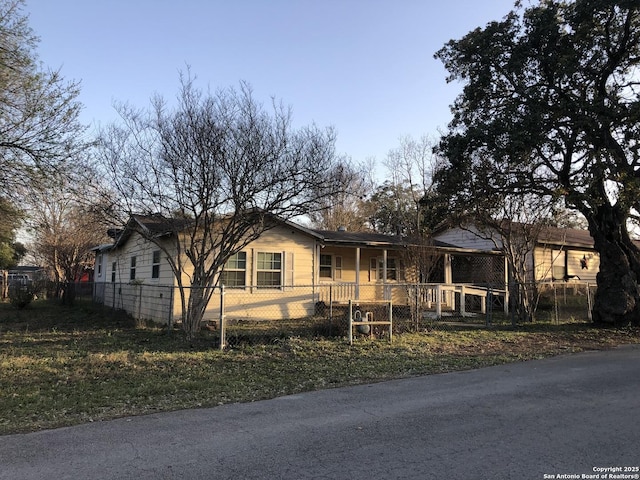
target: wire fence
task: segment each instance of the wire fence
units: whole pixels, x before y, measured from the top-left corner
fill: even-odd
[[[202,326],[217,335],[221,346],[227,346],[276,342],[280,339],[298,336],[305,338],[363,336],[387,338],[397,334],[466,328],[482,328],[521,323],[516,314],[514,294],[491,286],[460,284],[383,284],[360,285],[340,284],[273,288],[213,288]],[[143,284],[97,283],[75,291],[90,292],[93,300],[110,308],[126,311],[135,318],[170,325],[180,324],[183,312],[182,303],[188,304],[191,288],[183,289],[184,299],[177,287]],[[595,286],[581,283],[532,284],[538,302],[534,321],[558,323],[573,321],[589,321],[592,301]],[[373,322],[369,328],[350,329],[350,321],[357,320]],[[392,317],[392,328],[384,324]]]

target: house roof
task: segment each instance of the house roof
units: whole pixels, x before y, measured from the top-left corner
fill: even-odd
[[[122,244],[130,237],[133,232],[140,231],[144,232],[145,236],[159,237],[172,234],[185,228],[192,220],[177,218],[169,218],[159,215],[133,215],[127,223],[124,229],[116,239],[114,247]]]
[[[306,229],[314,233],[316,237],[326,245],[353,247],[361,246],[375,248],[393,248],[397,249],[404,248],[412,244],[406,237],[366,232],[356,232],[325,230],[320,230]],[[439,250],[468,254],[478,254],[479,250],[461,248],[445,242],[437,240],[433,240],[433,246]]]
[[[588,230],[567,228],[550,227],[546,227],[539,233],[538,242],[542,244],[594,248],[594,242]]]
[[[368,232],[352,232],[344,230],[323,230],[310,228],[293,222],[272,216],[275,221],[297,230],[326,245],[349,247],[357,247],[401,249],[412,244],[406,237]],[[143,230],[147,234],[153,236],[160,236],[169,235],[186,227],[190,221],[186,219],[172,219],[157,215],[133,215],[123,230],[118,231],[114,244],[105,244],[94,247],[93,251],[100,253],[119,246],[126,242],[133,232]],[[478,250],[460,248],[448,243],[433,239],[433,246],[441,250],[453,251],[465,253],[478,253]]]
[[[114,244],[110,243],[111,244],[102,244],[94,247],[90,250],[99,253],[101,253],[110,250],[114,247]]]
[[[406,240],[398,236],[393,236],[375,233],[361,232],[338,231],[324,230],[318,230],[312,229],[316,236],[325,243],[348,246],[359,245],[386,247],[400,247],[406,245]]]

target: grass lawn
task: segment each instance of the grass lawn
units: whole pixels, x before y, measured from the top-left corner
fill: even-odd
[[[124,416],[258,400],[305,391],[481,367],[591,349],[606,349],[622,344],[640,342],[640,332],[636,329],[597,329],[588,324],[576,322],[562,325],[539,324],[517,327],[496,327],[492,329],[458,328],[395,336],[392,344],[385,340],[359,339],[351,348],[344,338],[278,338],[267,344],[238,346],[221,353],[210,333],[205,331],[197,342],[188,344],[179,332],[170,335],[164,329],[138,326],[129,317],[86,303],[79,303],[71,309],[42,301],[18,311],[6,303],[0,303],[0,434],[32,431]]]

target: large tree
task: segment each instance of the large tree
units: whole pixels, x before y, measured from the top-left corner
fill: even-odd
[[[77,121],[81,106],[77,99],[79,88],[78,83],[65,81],[60,72],[42,68],[35,51],[38,41],[28,24],[28,17],[22,12],[23,0],[0,0],[0,172],[0,190],[15,201],[31,186],[63,166],[74,157],[83,146],[80,140],[85,128]]]
[[[436,55],[450,72],[449,81],[460,80],[465,87],[452,107],[454,117],[439,147],[450,162],[439,177],[445,189],[471,202],[477,200],[467,186],[483,184],[480,194],[491,195],[499,192],[517,195],[535,195],[564,199],[566,205],[579,211],[585,218],[600,258],[600,270],[597,277],[598,287],[593,310],[594,321],[615,324],[640,323],[640,252],[630,237],[627,224],[631,212],[640,208],[640,87],[638,73],[640,58],[640,3],[636,0],[547,0],[525,9],[517,7],[502,20],[474,30],[461,39],[449,41]]]
[[[251,89],[243,82],[238,89],[230,88],[209,92],[197,88],[191,75],[183,75],[176,105],[170,106],[161,98],[153,98],[150,109],[139,111],[123,105],[119,109],[123,121],[109,127],[102,136],[101,153],[106,169],[117,193],[113,198],[122,212],[154,215],[173,242],[165,242],[166,236],[143,229],[136,230],[164,250],[178,283],[182,305],[182,324],[188,338],[195,335],[222,270],[229,258],[274,225],[273,219],[287,220],[307,213],[318,206],[320,197],[336,193],[340,186],[331,173],[336,169],[335,138],[333,130],[311,126],[296,128],[292,125],[291,110],[274,101],[271,108],[266,108],[254,99]]]

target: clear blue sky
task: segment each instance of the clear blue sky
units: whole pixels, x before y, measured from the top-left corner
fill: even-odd
[[[371,157],[382,160],[390,149],[397,147],[400,136],[435,135],[449,123],[450,107],[461,86],[445,84],[446,72],[433,55],[448,39],[459,38],[474,28],[502,18],[514,5],[512,0],[94,0],[27,0],[25,12],[30,15],[30,25],[41,40],[38,50],[40,60],[49,68],[60,68],[65,78],[81,81],[82,121],[93,126],[104,125],[116,119],[113,101],[127,102],[139,107],[145,107],[155,92],[172,100],[178,91],[178,72],[190,65],[202,88],[237,86],[241,79],[251,84],[258,99],[267,104],[273,95],[292,107],[296,125],[315,123],[320,126],[334,125],[338,133],[338,150],[359,162]]]

